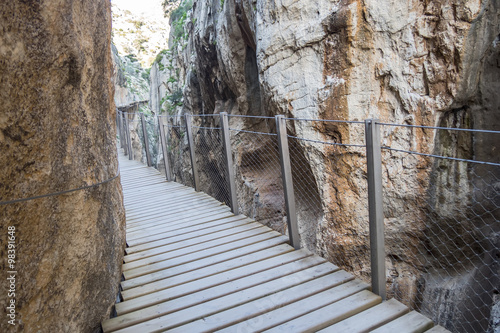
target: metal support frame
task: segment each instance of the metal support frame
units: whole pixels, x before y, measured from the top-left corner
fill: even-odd
[[[367,119],[365,123],[366,146],[367,160],[368,186],[369,212],[369,221],[370,243],[372,291],[386,300],[386,281],[384,231],[383,199],[382,182],[382,167],[380,137],[380,126],[377,119]]]
[[[123,138],[122,123],[122,119],[121,112],[117,109],[116,108],[117,122],[117,133],[119,137],[120,148],[124,148]]]
[[[120,148],[122,144],[121,141],[122,141],[121,139],[120,122],[120,116],[118,110],[116,110],[116,133],[119,138],[120,146]]]
[[[120,137],[121,149],[122,147],[124,151],[124,155],[127,156],[128,155],[127,146],[127,140],[125,136],[124,125],[125,127],[124,120],[124,116],[122,112],[121,111],[117,111],[119,112],[119,129]]]
[[[165,172],[167,181],[171,181],[172,179],[169,161],[168,156],[168,143],[167,139],[168,131],[168,126],[167,128],[167,132],[165,132],[165,128],[162,117],[158,115],[158,122],[160,134],[160,137],[162,149],[164,160]]]
[[[191,163],[194,182],[194,187],[195,191],[199,191],[200,190],[199,185],[199,177],[197,168],[194,143],[192,129],[192,119],[191,115],[185,115],[186,131],[187,135],[190,154]]]
[[[143,137],[145,148],[146,155],[146,159],[148,167],[150,167],[152,166],[152,162],[150,152],[148,137],[147,133],[147,129],[146,124],[145,117],[144,113],[140,113],[142,129],[143,133]]]
[[[128,113],[125,112],[124,114],[125,122],[125,133],[127,140],[127,148],[128,152],[129,160],[133,160],[132,144],[131,143],[130,131],[129,124]]]
[[[220,114],[220,122],[222,130],[223,148],[224,155],[225,159],[226,169],[226,176],[230,198],[230,206],[232,211],[235,215],[239,215],[239,209],[238,205],[236,189],[235,180],[235,175],[232,156],[230,138],[230,132],[229,128],[228,115],[225,111]]]
[[[119,120],[120,118],[120,131],[121,145],[124,150],[126,150],[126,139],[124,129],[124,120],[123,115],[120,111]]]
[[[293,183],[290,160],[289,151],[286,123],[285,119],[283,115],[279,115],[275,117],[278,137],[278,142],[283,185],[287,217],[287,221],[290,244],[296,249],[300,249],[300,237],[298,229],[297,215],[296,215],[294,191]]]

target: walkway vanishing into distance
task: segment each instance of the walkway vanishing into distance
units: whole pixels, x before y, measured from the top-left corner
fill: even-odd
[[[124,259],[121,299],[115,306],[117,316],[101,323],[104,332],[243,332],[366,332],[448,332],[441,327],[433,327],[432,321],[395,300],[384,301],[370,291],[370,286],[318,256],[304,249],[296,250],[288,244],[288,238],[245,216],[232,214],[229,208],[208,195],[174,182],[167,182],[159,172],[136,161],[132,161],[120,154],[120,167],[127,219],[127,247]]]

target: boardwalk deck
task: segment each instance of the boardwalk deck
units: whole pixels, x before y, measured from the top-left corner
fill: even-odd
[[[369,286],[332,264],[304,249],[295,251],[288,243],[288,238],[242,215],[234,216],[228,208],[209,196],[173,182],[166,182],[158,171],[120,156],[121,179],[127,216],[127,248],[123,266],[122,301],[115,305],[117,316],[101,323],[104,332],[248,332],[264,331],[272,332],[362,332],[375,329],[379,332],[424,332],[433,326],[431,321],[394,300],[382,303],[380,298],[369,291]]]

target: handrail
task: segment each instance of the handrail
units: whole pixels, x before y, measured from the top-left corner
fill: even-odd
[[[165,163],[165,171],[168,181],[191,178],[197,191],[203,189],[218,199],[221,192],[228,192],[224,200],[236,214],[245,209],[248,215],[248,205],[251,201],[252,206],[278,210],[279,208],[266,208],[258,186],[252,193],[252,178],[246,179],[243,172],[261,177],[271,176],[265,192],[280,190],[284,201],[286,214],[282,213],[288,224],[287,229],[291,244],[297,249],[302,245],[299,223],[303,217],[295,205],[301,201],[300,196],[309,195],[314,185],[310,180],[325,175],[313,175],[302,179],[293,173],[311,162],[308,155],[296,161],[298,148],[305,155],[312,148],[336,167],[336,155],[356,156],[364,165],[356,169],[351,165],[351,172],[358,172],[357,178],[366,180],[367,196],[358,195],[367,202],[358,202],[358,209],[366,210],[369,221],[370,254],[372,290],[385,300],[387,292],[387,282],[386,253],[384,224],[390,223],[384,215],[387,196],[388,172],[381,161],[396,157],[397,152],[419,157],[427,171],[426,177],[435,177],[438,172],[447,168],[454,172],[461,170],[476,172],[474,168],[466,168],[458,163],[482,165],[480,172],[495,178],[499,171],[492,172],[485,168],[500,167],[500,162],[440,155],[436,153],[415,151],[409,142],[409,149],[403,149],[400,144],[395,147],[385,144],[382,129],[389,126],[422,129],[458,131],[474,135],[478,133],[497,135],[500,131],[384,123],[373,119],[349,121],[339,120],[236,115],[221,114],[196,115],[152,115],[154,122],[160,134],[159,142]],[[355,126],[353,130],[360,142],[343,142],[342,137],[331,138],[316,131],[315,138],[305,137],[296,128],[303,130],[304,126],[295,126],[295,122],[315,122],[311,126],[317,126],[318,122],[346,124],[345,126]],[[118,112],[117,123],[123,149],[133,158],[130,136],[131,127],[128,123],[128,116],[132,113]],[[243,129],[230,126],[232,118],[247,118],[253,127]],[[495,191],[494,184],[480,184],[484,189],[475,184],[470,184],[474,191]],[[437,211],[426,212],[426,218],[439,227]],[[494,224],[499,222],[490,211],[477,217],[481,221],[494,218]],[[431,163],[429,159],[440,159],[452,163],[443,168],[442,162]],[[493,200],[494,194],[480,193],[482,200]],[[242,187],[255,196],[242,198]],[[250,121],[254,119],[274,119],[277,123]],[[148,141],[144,120],[142,120],[145,147]],[[323,212],[323,203],[320,197],[315,204]],[[470,251],[476,251],[479,245],[472,243]],[[444,228],[437,231],[450,239]],[[456,262],[464,266],[473,259]],[[488,251],[499,251],[496,247],[490,248],[483,246]],[[282,185],[275,183],[276,178],[282,178]],[[411,237],[418,239],[427,236],[419,234]],[[482,210],[488,209],[481,203],[477,203]],[[238,157],[238,163],[233,162],[233,155]],[[452,258],[460,258],[454,253],[449,253]],[[404,297],[391,290],[397,296],[404,301]],[[489,237],[482,229],[480,235]],[[428,226],[432,233],[436,233],[432,226]],[[448,253],[440,253],[447,260]],[[364,214],[354,211],[353,216]],[[252,149],[261,150],[257,155]],[[486,239],[490,246],[494,241]],[[431,179],[427,186],[433,186]],[[306,214],[311,214],[311,210],[306,210]],[[402,247],[412,245],[402,243]],[[436,194],[430,193],[431,199]],[[190,163],[189,167],[182,163]],[[189,159],[183,154],[189,154]],[[294,192],[300,195],[294,197]],[[445,221],[450,217],[444,216]],[[428,242],[433,240],[423,239]]]

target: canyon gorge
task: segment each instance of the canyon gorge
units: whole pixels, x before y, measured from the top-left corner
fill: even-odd
[[[119,286],[125,241],[125,216],[121,187],[118,178],[116,111],[127,112],[134,159],[146,161],[139,112],[148,116],[147,134],[155,167],[164,172],[165,158],[170,160],[174,180],[192,187],[193,180],[182,116],[193,115],[193,126],[212,128],[220,126],[218,114],[228,112],[240,212],[286,235],[287,227],[274,115],[286,115],[301,245],[366,281],[371,279],[364,119],[374,118],[381,123],[383,210],[385,225],[385,259],[388,297],[396,298],[454,332],[498,332],[500,328],[500,183],[499,134],[473,130],[500,130],[500,4],[495,0],[358,0],[213,0],[155,1],[155,12],[170,19],[146,17],[106,0],[85,1],[65,0],[18,1],[0,3],[0,144],[2,172],[0,176],[0,206],[1,272],[8,272],[6,246],[9,227],[15,227],[17,240],[17,327],[0,320],[1,332],[100,332],[100,322],[111,315]],[[221,157],[204,151],[220,149],[221,137],[201,130],[196,133],[200,179],[209,195],[227,204],[227,195],[213,179],[222,182],[225,176]],[[163,156],[156,116],[163,116],[175,140]],[[11,200],[46,195],[50,196],[21,202]],[[2,277],[1,290],[8,290],[8,281]],[[7,293],[0,293],[0,304],[7,302]],[[56,193],[86,187],[70,193]]]
[[[200,115],[224,112],[234,115],[271,117],[282,114],[290,118],[319,119],[314,122],[288,121],[288,134],[296,137],[347,144],[364,144],[363,124],[329,123],[320,120],[360,121],[375,117],[383,123],[490,130],[498,129],[500,124],[498,90],[500,86],[499,47],[499,4],[495,1],[311,1],[260,1],[226,0],[222,1],[183,1],[172,17],[168,49],[161,52],[153,63],[150,74],[149,112],[171,116],[171,126],[183,125],[180,116],[187,114]],[[476,166],[385,150],[383,154],[384,209],[388,292],[454,331],[491,331],[492,314],[498,306],[498,232],[500,173],[496,166]],[[308,186],[296,191],[300,235],[303,246],[366,279],[370,277],[367,213],[366,157],[363,149],[311,145],[298,140],[290,140],[296,163],[293,177]],[[280,232],[287,233],[280,176],[276,147],[271,138],[241,133],[232,137],[240,209],[243,213],[258,218]],[[461,159],[498,162],[498,136],[472,132],[455,132],[382,125],[382,146]],[[275,132],[274,120],[230,117],[230,127],[244,131]],[[192,177],[187,154],[171,157],[176,180],[192,185]],[[216,177],[221,163],[211,155],[199,159],[202,178],[207,180]],[[217,126],[219,121],[209,117],[193,118],[196,126]],[[257,156],[270,162],[261,168],[247,167]],[[175,150],[186,150],[186,138],[179,138]],[[470,311],[468,303],[489,304]],[[479,311],[485,316],[479,321],[473,311]],[[144,159],[138,144],[137,157]],[[159,165],[163,165],[160,148]],[[442,237],[451,232],[453,237]]]

